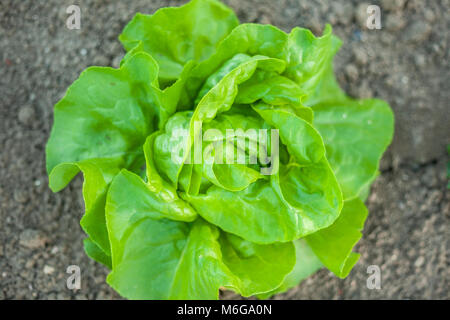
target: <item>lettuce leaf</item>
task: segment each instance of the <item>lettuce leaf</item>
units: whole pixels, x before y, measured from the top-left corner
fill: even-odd
[[[368,214],[368,212],[363,202],[357,198],[344,202],[344,206],[338,219],[329,227],[319,231],[306,237],[306,241],[311,248],[324,265],[337,276],[341,278],[345,278],[356,263],[360,255],[351,251],[352,249],[362,236],[361,232]]]
[[[394,128],[394,116],[388,104],[380,99],[367,99],[357,100],[347,97],[341,89],[335,79],[330,62],[327,70],[316,89],[315,93],[306,99],[305,104],[310,105],[314,112],[314,125],[323,137],[327,152],[327,156],[339,182],[345,199],[352,199],[360,195],[374,180],[378,174],[379,162],[383,153],[392,141]]]
[[[320,269],[323,265],[308,245],[304,239],[300,239],[293,242],[295,246],[295,250],[296,262],[294,267],[292,271],[286,276],[281,285],[277,288],[271,291],[262,294],[256,295],[260,299],[266,299],[278,293],[284,292],[298,285],[302,281]]]
[[[293,243],[284,243],[265,245],[257,245],[230,234],[220,232],[218,228],[200,219],[187,223],[195,219],[195,212],[181,200],[169,200],[162,197],[155,200],[153,193],[144,190],[149,188],[139,177],[125,170],[116,176],[111,186],[108,195],[106,215],[112,250],[112,271],[108,277],[108,283],[121,294],[127,297],[137,299],[183,299],[187,297],[194,299],[217,299],[219,287],[231,288],[246,296],[262,293],[280,285],[286,274],[290,272],[295,264]],[[140,206],[133,206],[133,202],[138,202]],[[134,194],[131,199],[128,194]],[[252,270],[259,272],[248,272]]]
[[[119,38],[127,51],[141,45],[141,50],[150,54],[154,57],[160,67],[159,72],[159,78],[161,84],[173,82],[178,79],[186,63],[192,60],[203,61],[214,53],[217,45],[239,22],[233,11],[216,0],[194,0],[178,8],[172,7],[160,9],[153,15],[138,14],[127,24]]]

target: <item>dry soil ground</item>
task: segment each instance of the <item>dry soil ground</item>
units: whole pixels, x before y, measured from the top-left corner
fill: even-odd
[[[226,0],[243,22],[271,23],[287,31],[296,26],[309,27],[318,35],[326,22],[330,22],[344,43],[336,61],[336,70],[341,85],[354,97],[377,97],[387,100],[393,108],[396,116],[395,140],[382,161],[382,173],[374,185],[367,203],[370,211],[363,238],[356,248],[363,256],[348,278],[341,281],[325,270],[320,271],[298,287],[276,298],[301,299],[420,299],[449,299],[449,225],[450,211],[446,172],[447,157],[446,146],[449,142],[449,34],[450,26],[449,1],[394,0],[362,2],[358,1],[292,0]],[[44,148],[51,127],[53,106],[63,95],[66,89],[88,65],[117,66],[124,52],[116,37],[136,12],[151,13],[163,5],[178,5],[186,1],[139,0],[133,1],[81,0],[0,0],[0,299],[114,299],[120,297],[105,284],[106,269],[87,258],[82,249],[83,232],[78,224],[83,211],[80,177],[61,193],[55,195],[48,189],[45,168]],[[82,274],[81,290],[73,292],[66,288],[66,267],[73,264],[80,265]],[[381,6],[382,26],[380,30],[365,29],[366,9],[370,3]],[[81,6],[81,30],[66,29],[66,9],[71,3]],[[371,290],[366,287],[368,265],[378,265],[381,269],[381,290]],[[235,297],[225,292],[224,298]]]

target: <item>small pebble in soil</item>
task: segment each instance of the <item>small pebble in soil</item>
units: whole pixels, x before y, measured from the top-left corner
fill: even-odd
[[[418,268],[422,266],[424,262],[424,258],[425,257],[421,256],[418,258],[417,259],[414,264],[416,268],[417,267]]]
[[[35,249],[44,247],[47,242],[48,242],[48,238],[46,236],[43,232],[36,230],[30,229],[26,229],[20,234],[19,239],[19,241],[20,245],[30,249]]]
[[[25,106],[19,109],[18,118],[21,123],[25,125],[30,125],[34,119],[35,117],[35,113],[33,108],[29,106]]]
[[[409,82],[409,78],[406,76],[402,76],[401,81],[403,84],[407,85]]]
[[[361,99],[366,99],[371,98],[373,97],[373,93],[367,80],[364,80],[357,90],[357,97]]]
[[[417,66],[421,67],[425,66],[426,62],[426,59],[424,55],[422,54],[417,54],[414,59]]]
[[[419,20],[414,22],[409,26],[407,28],[405,34],[405,39],[407,42],[414,43],[419,43],[427,39],[431,32],[431,27],[426,22],[422,21]]]
[[[399,14],[388,14],[386,20],[386,29],[390,31],[398,31],[404,28],[406,24],[406,22],[403,16]]]
[[[45,265],[43,270],[44,274],[50,275],[50,274],[54,273],[55,269],[53,267],[46,265]]]
[[[351,64],[347,64],[345,68],[345,72],[349,80],[354,81],[356,81],[358,78],[358,70],[355,65]]]
[[[368,3],[361,3],[357,6],[355,14],[357,22],[359,27],[363,29],[367,29],[366,24],[368,16],[367,13],[367,9],[370,4]]]
[[[406,0],[382,0],[381,3],[382,10],[393,11],[401,9],[404,5]]]
[[[425,19],[429,22],[434,22],[435,18],[435,14],[434,13],[431,9],[426,9],[424,15]]]
[[[365,50],[359,47],[355,47],[353,50],[354,57],[357,64],[361,66],[366,65],[368,61],[368,58],[366,53]]]
[[[23,203],[27,202],[28,198],[27,192],[24,190],[20,189],[16,189],[15,191],[14,189],[13,197],[15,201],[19,203]]]

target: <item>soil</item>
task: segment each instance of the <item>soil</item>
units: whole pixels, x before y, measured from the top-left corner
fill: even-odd
[[[242,22],[271,23],[287,31],[296,26],[308,27],[318,35],[328,21],[344,44],[337,57],[335,67],[339,82],[354,97],[377,97],[387,100],[395,111],[396,127],[394,142],[382,160],[381,174],[375,183],[367,203],[370,210],[363,237],[356,249],[362,257],[346,280],[338,279],[325,269],[320,271],[287,293],[278,295],[275,299],[449,299],[450,276],[448,259],[449,247],[450,194],[447,189],[447,146],[449,142],[449,59],[450,1],[391,0],[366,3],[360,1],[286,0],[227,0],[227,4],[234,8]],[[78,177],[62,192],[54,195],[47,186],[44,149],[52,123],[52,107],[63,95],[68,87],[87,66],[94,65],[117,67],[124,52],[116,37],[136,12],[152,13],[161,6],[182,4],[186,1],[166,1],[144,0],[131,1],[83,0],[76,1],[81,9],[81,30],[69,30],[66,26],[66,8],[73,2],[59,0],[33,1],[0,0],[0,146],[0,293],[0,299],[116,299],[120,298],[105,282],[107,269],[85,257],[82,245],[83,233],[79,225],[84,208],[81,193],[82,178]],[[370,3],[381,7],[381,30],[366,29],[367,7]],[[81,272],[81,290],[72,291],[66,288],[67,270],[68,265],[79,265]],[[371,289],[366,286],[369,265],[378,265],[381,271],[381,289]],[[222,298],[237,298],[227,291]]]

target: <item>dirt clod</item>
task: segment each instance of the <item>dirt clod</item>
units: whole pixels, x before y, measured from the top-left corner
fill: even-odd
[[[34,249],[43,248],[46,244],[48,242],[48,238],[42,232],[38,230],[27,229],[22,232],[21,231],[19,243],[23,246],[30,249]]]
[[[345,68],[345,72],[350,82],[351,81],[356,81],[358,78],[358,70],[355,65],[351,64],[348,64]]]
[[[407,29],[405,33],[405,40],[408,42],[415,43],[419,43],[427,39],[432,30],[430,26],[430,25],[423,21],[417,21],[413,23],[407,28]]]

